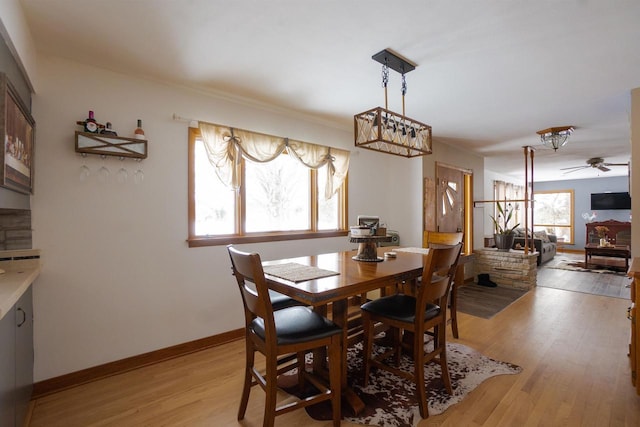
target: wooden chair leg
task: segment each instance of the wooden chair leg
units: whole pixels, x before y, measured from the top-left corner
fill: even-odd
[[[402,352],[402,340],[403,332],[400,328],[391,327],[390,331],[392,335],[392,344],[395,349],[395,360],[396,366],[400,366],[401,362]]]
[[[453,395],[452,385],[448,368],[447,361],[446,351],[443,351],[439,357],[442,374],[442,378],[446,389],[449,395]]]
[[[438,358],[441,368],[442,378],[446,389],[449,394],[453,396],[452,385],[448,368],[447,360],[446,335],[446,329],[444,326],[440,335],[441,349]]]
[[[414,355],[414,378],[416,385],[416,390],[419,406],[420,415],[424,419],[429,417],[427,397],[426,394],[426,387],[424,379],[424,334],[415,333],[414,336],[414,347],[413,351]]]
[[[275,422],[277,395],[277,361],[275,357],[271,358],[267,357],[265,379],[266,383],[265,387],[266,397],[263,421],[263,427],[273,427]]]
[[[452,328],[452,333],[455,339],[459,338],[457,318],[457,291],[459,287],[463,285],[464,281],[464,265],[460,263],[457,267],[455,275],[450,294],[450,312]]]
[[[248,337],[246,337],[246,348],[245,371],[245,375],[243,387],[238,414],[238,420],[244,419],[248,403],[248,401],[252,385],[252,370],[254,363],[255,356],[255,352],[251,345]]]
[[[332,342],[329,347],[329,369],[330,385],[332,396],[331,400],[333,417],[333,423],[334,427],[339,427],[341,423],[341,371],[342,355],[341,348],[342,344],[341,340],[341,336],[337,335],[333,337]]]
[[[369,385],[368,384],[370,373],[370,358],[372,357],[373,345],[373,333],[374,335],[373,326],[370,317],[365,310],[362,313],[363,337],[363,356],[362,354],[364,365],[364,378],[363,382],[365,387]]]
[[[433,337],[433,341],[434,351],[438,346],[440,341],[440,337],[439,333],[440,329],[444,329],[446,333],[446,322],[443,328],[438,327],[440,326],[435,326],[433,330],[433,334],[432,339]]]
[[[306,360],[305,356],[306,356],[305,352],[298,352],[297,354],[298,374],[298,386],[300,391],[304,390],[306,370],[306,366],[305,364]]]

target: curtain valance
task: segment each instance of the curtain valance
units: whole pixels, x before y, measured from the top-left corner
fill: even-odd
[[[199,122],[199,129],[206,149],[209,161],[215,169],[217,175],[223,184],[236,190],[241,186],[239,170],[241,157],[257,162],[265,163],[273,160],[286,150],[291,155],[307,167],[317,169],[327,164],[327,177],[325,191],[325,198],[330,199],[343,183],[347,175],[349,164],[350,151],[278,137],[204,122]]]

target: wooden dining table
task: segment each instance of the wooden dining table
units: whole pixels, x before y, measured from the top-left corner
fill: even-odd
[[[263,266],[294,263],[339,273],[331,276],[297,282],[274,276],[265,271],[265,275],[271,289],[291,297],[309,306],[326,315],[328,305],[331,304],[332,320],[343,329],[343,337],[341,373],[342,395],[357,414],[364,408],[364,404],[347,383],[348,310],[349,299],[373,291],[400,283],[412,281],[422,275],[423,263],[423,253],[398,252],[395,258],[386,258],[381,262],[365,262],[353,260],[357,251],[345,251],[343,252],[331,253],[269,261],[264,262]],[[378,248],[381,256],[389,248]]]

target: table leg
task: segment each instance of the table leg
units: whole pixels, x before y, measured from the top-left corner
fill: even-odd
[[[341,366],[341,375],[342,395],[343,397],[353,409],[355,414],[359,414],[365,408],[365,404],[357,395],[354,390],[349,387],[347,381],[347,370],[348,326],[348,299],[342,299],[344,300],[335,301],[332,306],[332,319],[338,326],[342,327],[343,332]]]

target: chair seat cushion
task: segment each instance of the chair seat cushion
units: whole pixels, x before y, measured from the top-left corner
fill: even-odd
[[[273,309],[274,310],[280,310],[284,308],[296,306],[303,305],[303,304],[296,300],[292,298],[278,292],[269,289],[269,294]]]
[[[277,338],[277,344],[292,344],[315,340],[333,335],[342,333],[342,329],[328,319],[314,312],[308,307],[303,307],[297,306],[275,311],[273,312]],[[251,325],[253,330],[260,338],[265,339],[264,319],[260,318],[255,318]]]
[[[384,297],[370,301],[362,305],[361,309],[373,314],[408,323],[413,323],[415,318],[415,313],[416,301],[414,297],[402,294],[398,294]],[[425,319],[430,319],[436,317],[440,312],[440,306],[430,303],[426,305],[425,315]]]

